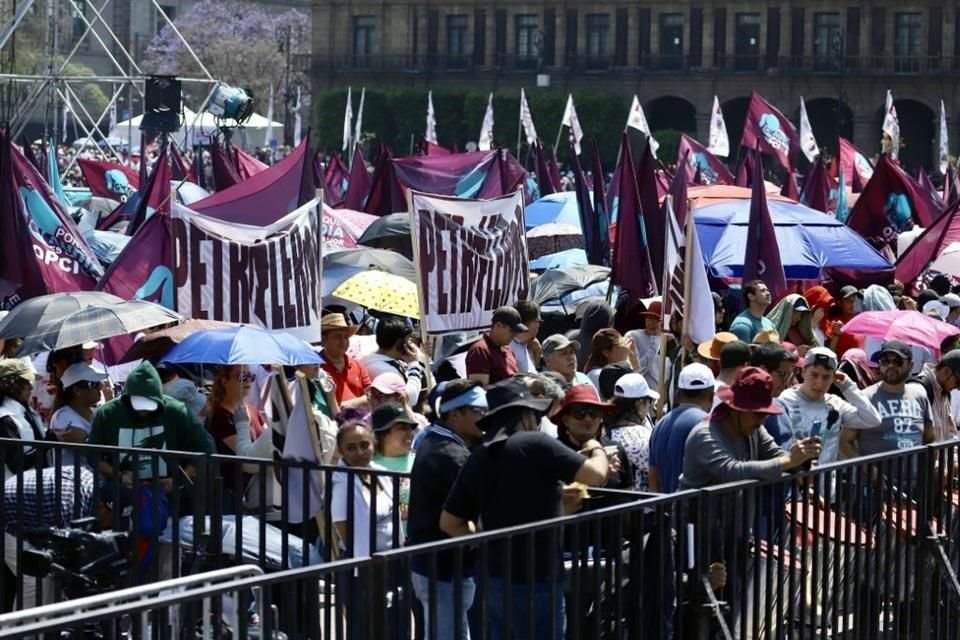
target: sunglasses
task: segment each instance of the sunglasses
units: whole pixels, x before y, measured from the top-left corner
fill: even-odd
[[[903,367],[906,361],[902,358],[896,357],[884,357],[879,360],[879,364],[884,365],[891,365],[897,367]]]
[[[577,407],[570,410],[570,415],[574,418],[580,420],[589,418],[592,419],[600,418],[603,413],[601,408],[587,406],[585,407]]]

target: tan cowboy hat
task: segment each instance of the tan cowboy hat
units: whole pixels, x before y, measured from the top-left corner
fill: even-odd
[[[702,343],[698,346],[697,351],[702,357],[706,359],[719,361],[720,357],[720,352],[723,346],[729,343],[738,341],[737,335],[729,332],[719,332],[713,337],[711,341]]]
[[[349,325],[343,313],[329,313],[322,316],[321,321],[321,333],[331,330],[346,330],[351,336],[355,334],[359,327]]]

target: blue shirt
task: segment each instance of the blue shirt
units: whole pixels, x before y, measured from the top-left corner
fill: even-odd
[[[733,321],[730,326],[730,332],[736,335],[738,339],[746,343],[751,343],[756,335],[763,330],[776,330],[776,328],[770,320],[765,317],[758,318],[752,315],[748,310],[743,310]]]
[[[679,491],[679,478],[683,470],[685,443],[692,430],[707,417],[707,413],[695,405],[681,405],[669,412],[656,423],[650,441],[650,466],[656,468],[660,483],[660,492],[665,493],[673,493]]]

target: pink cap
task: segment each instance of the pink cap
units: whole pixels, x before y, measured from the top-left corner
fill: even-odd
[[[406,394],[406,383],[402,376],[397,373],[391,372],[378,375],[371,383],[371,387],[385,395]]]

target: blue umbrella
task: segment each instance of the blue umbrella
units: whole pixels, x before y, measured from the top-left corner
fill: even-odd
[[[308,364],[320,364],[322,360],[309,344],[282,332],[272,332],[252,326],[243,325],[224,329],[197,331],[175,346],[164,356],[163,361],[174,364],[193,364],[248,365],[275,364],[293,366]]]
[[[575,248],[551,254],[545,255],[535,260],[529,261],[529,268],[537,271],[542,270],[578,266],[584,266],[588,264],[585,250],[581,248]]]
[[[525,210],[525,221],[527,229],[549,223],[557,223],[573,225],[579,229],[581,225],[575,191],[559,192],[545,196],[527,206]]]
[[[892,269],[890,262],[869,245],[862,237],[835,218],[797,203],[770,200],[768,204],[786,277],[795,280],[815,280],[821,278],[823,268],[838,268],[872,270]],[[719,203],[696,209],[695,222],[705,266],[717,277],[742,277],[751,200],[742,199]]]

